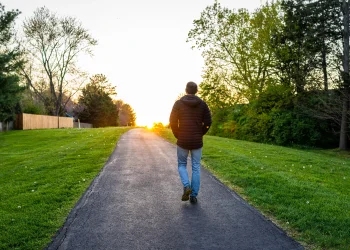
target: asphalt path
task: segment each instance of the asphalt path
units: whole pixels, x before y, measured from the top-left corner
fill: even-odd
[[[220,182],[202,167],[201,174],[201,186],[197,204],[180,201],[183,189],[177,170],[176,146],[148,131],[143,129],[133,129],[122,135],[107,163],[69,215],[64,225],[46,249],[135,249],[235,249],[239,250],[250,249],[262,249],[266,250],[281,249],[304,249],[301,245],[289,237],[284,232],[247,203],[234,192]]]

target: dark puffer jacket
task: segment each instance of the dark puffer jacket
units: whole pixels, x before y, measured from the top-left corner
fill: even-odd
[[[197,149],[203,147],[203,135],[207,133],[212,122],[211,119],[211,114],[209,109],[206,103],[198,97],[194,95],[184,95],[180,100],[176,101],[172,109],[170,117],[170,124],[172,131],[174,135],[177,139],[177,145],[182,148],[191,150],[192,149]]]

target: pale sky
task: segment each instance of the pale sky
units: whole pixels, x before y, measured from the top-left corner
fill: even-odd
[[[110,82],[117,87],[117,99],[121,99],[130,105],[136,112],[138,125],[151,125],[155,122],[161,122],[167,125],[172,106],[178,95],[184,92],[185,86],[188,81],[193,81],[199,84],[202,79],[203,60],[199,51],[191,49],[191,44],[186,42],[188,32],[193,28],[193,20],[198,19],[206,6],[214,4],[214,0],[123,0],[24,0],[1,0],[6,10],[19,9],[22,13],[16,22],[16,27],[21,27],[24,19],[32,16],[35,9],[44,6],[59,16],[71,16],[77,18],[82,24],[99,43],[93,48],[94,57],[83,57],[79,63],[82,69],[86,71],[91,75],[100,73],[106,75]],[[251,11],[259,7],[264,0],[220,0],[221,5],[232,9],[245,8]]]

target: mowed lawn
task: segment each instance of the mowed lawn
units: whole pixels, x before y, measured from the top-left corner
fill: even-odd
[[[52,237],[63,224],[70,211],[109,158],[119,138],[129,128],[101,128],[97,129],[63,129],[20,131],[13,131],[0,133],[0,249],[43,249],[50,242]]]
[[[256,207],[287,231],[297,240],[307,244],[307,248],[324,249],[350,249],[350,153],[333,150],[303,150],[236,140],[205,135],[202,161],[204,165],[223,182],[243,196],[248,202]],[[169,129],[154,131],[175,144],[175,139]]]

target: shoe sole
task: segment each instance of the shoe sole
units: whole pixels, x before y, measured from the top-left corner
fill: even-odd
[[[180,200],[184,201],[188,201],[190,199],[189,196],[192,192],[192,189],[188,189],[182,196],[182,199]]]

